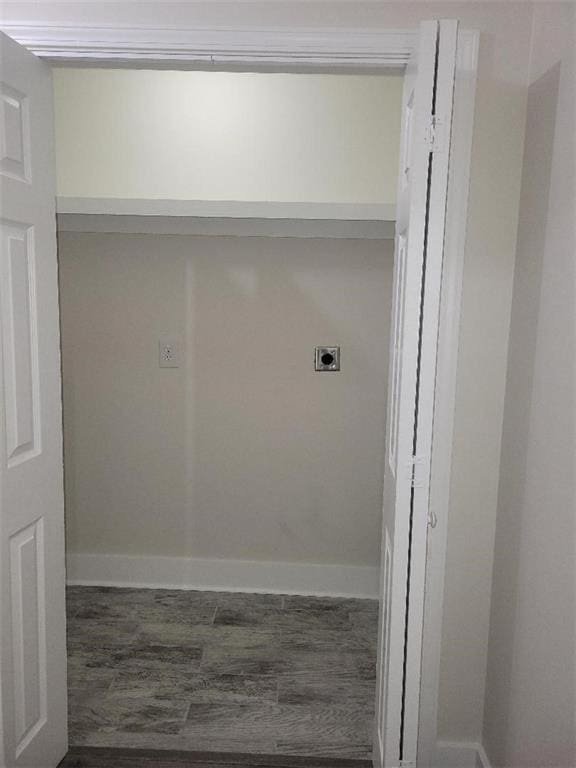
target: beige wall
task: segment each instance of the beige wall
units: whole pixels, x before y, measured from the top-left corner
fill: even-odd
[[[575,8],[574,4],[539,4],[535,10],[519,236],[515,272],[496,542],[485,715],[484,742],[494,768],[572,768],[576,763],[576,577],[576,497],[575,490],[576,446],[575,307],[576,200],[575,179],[576,129]]]
[[[402,76],[313,75],[98,69],[55,69],[54,78],[58,194],[62,196],[294,202],[394,204],[398,161]]]
[[[294,562],[377,565],[379,556],[388,330],[391,297],[392,241],[80,234],[61,233],[59,240],[62,324],[67,530],[69,552],[181,556]],[[158,339],[166,333],[181,339],[184,360],[179,370],[158,368]],[[315,373],[313,362],[314,346],[333,343],[342,347],[341,373]]]
[[[463,26],[481,31],[464,271],[455,416],[451,493],[448,534],[439,703],[438,737],[448,741],[480,742],[482,736],[493,557],[508,338],[521,176],[526,103],[526,87],[531,27],[531,3],[519,2],[437,2],[411,3],[383,3],[382,25],[399,27],[419,18],[459,18]]]

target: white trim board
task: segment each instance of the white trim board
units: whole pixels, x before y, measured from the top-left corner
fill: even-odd
[[[446,221],[439,333],[430,494],[430,508],[436,513],[437,523],[436,528],[429,528],[428,541],[420,707],[419,755],[424,766],[429,764],[437,737],[446,554],[450,500],[453,437],[461,306],[463,285],[464,254],[466,250],[466,227],[468,207],[470,164],[472,146],[479,38],[479,32],[459,29],[458,36],[451,151]]]
[[[348,565],[325,565],[302,563],[262,562],[174,557],[86,554],[69,553],[67,557],[67,583],[71,585],[90,585],[122,587],[192,589],[211,591],[227,591],[369,598],[374,599],[378,598],[379,568]]]
[[[201,218],[252,219],[285,219],[355,221],[395,221],[395,206],[391,204],[365,204],[298,202],[201,200],[98,197],[78,197],[58,196],[57,201],[57,212],[69,214],[190,217]]]
[[[219,218],[155,216],[110,215],[104,214],[57,214],[58,231],[65,232],[177,235],[240,237],[351,239],[368,239],[373,240],[394,239],[395,223],[390,221],[353,221],[331,220]]]
[[[474,742],[438,741],[436,747],[435,755],[431,764],[431,768],[492,768],[482,744]]]
[[[299,28],[277,27],[197,28],[139,26],[15,22],[3,23],[2,28],[5,33],[40,57],[59,63],[127,64],[154,67],[165,65],[197,68],[240,67],[253,69],[278,67],[284,70],[310,70],[329,67],[343,67],[349,70],[403,70],[411,53],[416,34],[413,30],[379,30],[355,28]]]

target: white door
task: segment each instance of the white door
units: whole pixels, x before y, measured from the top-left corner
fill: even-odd
[[[53,768],[65,754],[67,745],[64,530],[59,320],[56,247],[52,91],[50,68],[0,32],[0,548],[0,660],[2,765]]]
[[[403,98],[401,154],[399,176],[395,252],[392,330],[390,353],[386,459],[384,483],[381,598],[375,757],[377,767],[416,766],[427,530],[429,522],[428,500],[440,291],[456,47],[457,22],[422,22],[418,43],[406,71]]]

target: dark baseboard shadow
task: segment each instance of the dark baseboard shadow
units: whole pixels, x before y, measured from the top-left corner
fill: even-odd
[[[372,761],[364,760],[320,757],[205,752],[186,752],[180,751],[94,747],[72,747],[57,768],[372,768]]]

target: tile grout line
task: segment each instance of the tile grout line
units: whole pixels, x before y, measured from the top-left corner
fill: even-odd
[[[193,702],[191,700],[187,702],[187,706],[186,707],[185,712],[180,729],[177,735],[179,736],[183,736],[183,729],[189,718],[189,716],[192,705]]]

